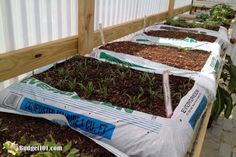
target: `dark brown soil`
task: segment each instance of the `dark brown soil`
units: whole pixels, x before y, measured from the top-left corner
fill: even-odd
[[[146,59],[152,60],[152,61],[161,63],[178,68],[196,71],[200,71],[203,67],[210,54],[210,53],[205,51],[199,50],[186,50],[173,47],[162,46],[154,45],[148,45],[136,43],[128,41],[124,41],[120,42],[117,42],[109,43],[105,45],[100,47],[100,49],[103,49],[133,55],[142,57]]]
[[[140,72],[123,66],[119,66],[100,61],[90,58],[86,58],[79,56],[71,59],[63,63],[59,64],[45,72],[34,76],[36,78],[56,88],[61,90],[66,91],[76,92],[82,98],[90,100],[94,100],[111,103],[118,106],[151,114],[159,116],[166,117],[163,93],[162,82],[162,75]],[[172,97],[172,105],[174,110],[182,97],[192,88],[194,81],[187,78],[178,77],[174,76],[170,76],[170,82]],[[85,90],[84,87],[88,87],[90,84],[93,88],[92,92]],[[69,84],[74,81],[76,82],[74,87],[72,89]],[[64,73],[58,72],[62,69],[66,70]]]
[[[71,140],[73,144],[73,148],[77,148],[81,154],[85,154],[86,157],[116,157],[114,155],[88,138],[73,130],[66,126],[57,125],[47,120],[39,118],[35,118],[23,116],[4,113],[0,113],[0,156],[3,157],[8,156],[6,152],[2,148],[2,144],[8,140],[12,142],[16,141],[16,143],[20,143],[20,139],[24,136],[29,144],[31,140],[32,141],[36,141],[42,144],[46,138],[50,140],[50,134],[55,140],[55,141],[65,145]],[[30,156],[31,153],[21,155],[26,157]],[[37,152],[32,152],[36,154]]]
[[[151,31],[147,32],[144,33],[150,36],[162,37],[169,38],[184,39],[188,37],[188,38],[192,38],[196,40],[200,41],[215,42],[217,38],[216,37],[202,34],[191,33],[187,32],[175,31],[159,30],[155,31]]]

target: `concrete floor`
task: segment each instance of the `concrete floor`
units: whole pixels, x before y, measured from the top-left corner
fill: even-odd
[[[201,157],[236,157],[236,109],[235,107],[229,119],[227,119],[222,116],[217,120],[219,121],[214,122],[212,127],[207,130],[207,133],[204,142],[202,150]],[[234,99],[234,102],[236,102],[236,99]]]

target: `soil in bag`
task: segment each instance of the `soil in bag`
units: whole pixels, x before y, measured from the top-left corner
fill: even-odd
[[[7,141],[15,142],[20,145],[25,146],[29,145],[33,146],[39,143],[43,146],[46,139],[53,144],[57,144],[58,146],[62,146],[65,150],[65,146],[71,142],[73,143],[69,150],[65,153],[60,152],[62,156],[67,156],[71,150],[72,152],[75,147],[78,151],[76,156],[91,157],[114,157],[116,156],[90,139],[77,132],[73,130],[67,126],[61,126],[44,119],[18,115],[3,113],[0,112],[0,156],[6,157],[10,156],[3,148],[3,144]],[[24,151],[26,152],[22,152],[20,156],[28,157],[33,154],[39,153],[37,152]],[[55,140],[55,142],[51,141]],[[50,152],[53,153],[55,152]]]
[[[109,43],[105,45],[100,47],[100,49],[104,49],[106,50],[113,51],[121,53],[124,53],[141,57],[156,62],[164,64],[178,68],[183,69],[194,71],[201,71],[201,70],[205,64],[210,54],[209,52],[201,50],[189,50],[181,48],[172,47],[156,45],[148,45],[127,41],[123,41],[121,42],[117,42]]]
[[[193,33],[180,31],[175,31],[161,30],[157,30],[155,31],[151,31],[145,32],[146,35],[158,37],[171,38],[181,39],[190,38],[194,39],[198,41],[204,41],[211,42],[215,42],[217,38],[213,36],[202,34]]]
[[[63,63],[56,65],[50,69],[40,74],[33,76],[36,78],[60,90],[66,91],[75,92],[83,99],[100,101],[113,104],[113,105],[125,108],[132,109],[130,110],[125,110],[131,112],[135,110],[159,116],[166,117],[162,84],[162,75],[143,72],[121,66],[99,61],[95,59],[78,56],[71,59]],[[175,109],[183,96],[193,87],[194,81],[188,78],[179,77],[170,75],[170,81],[171,95],[173,108]]]

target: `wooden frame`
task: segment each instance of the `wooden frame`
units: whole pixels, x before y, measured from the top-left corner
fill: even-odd
[[[18,50],[16,50],[2,54],[0,54],[0,82],[1,82],[41,67],[58,61],[77,54],[85,54],[92,50],[92,48],[102,45],[101,44],[99,31],[94,31],[93,25],[94,11],[92,11],[94,8],[94,0],[79,0],[79,4],[85,8],[79,7],[79,18],[80,22],[79,31],[79,36],[68,37],[63,39],[57,40]],[[143,28],[143,24],[144,18],[140,18],[135,20],[134,20],[120,24],[109,27],[103,29],[106,42],[109,42],[140,30]],[[169,10],[164,12],[148,16],[146,21],[146,26],[149,26],[155,23],[160,22],[168,18]],[[180,8],[173,9],[173,16],[189,11],[190,11],[192,5],[188,5]],[[85,9],[86,7],[89,9]]]

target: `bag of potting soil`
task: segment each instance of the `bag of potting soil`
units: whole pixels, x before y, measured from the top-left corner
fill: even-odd
[[[217,37],[217,40],[215,42],[219,44],[219,46],[220,44],[222,49],[225,49],[230,43],[228,35],[228,32],[226,28],[222,27],[219,28],[219,31],[207,30],[208,29],[198,28],[184,28],[167,25],[161,24],[155,24],[157,25],[153,25],[145,29],[146,32],[160,30],[166,30],[166,28],[170,28],[176,31],[183,31],[187,32],[192,33],[204,34],[212,36]]]
[[[187,151],[193,135],[196,125],[203,114],[209,101],[208,93],[205,89],[195,84],[193,88],[183,97],[175,110],[171,119],[150,115],[148,119],[146,113],[143,119],[141,115],[132,114],[135,112],[127,112],[118,110],[108,105],[104,105],[80,99],[75,93],[65,92],[56,89],[34,78],[28,78],[19,83],[15,83],[0,92],[0,111],[26,115],[36,117],[41,117],[60,124],[65,124],[93,140],[118,156],[124,157],[128,156],[157,157],[155,156],[164,157],[168,156],[175,157],[181,157],[185,155]]]
[[[173,47],[189,49],[196,50],[201,50],[210,52],[218,56],[220,55],[222,51],[220,45],[217,43],[203,42],[195,40],[191,38],[186,38],[182,40],[178,39],[170,38],[166,38],[150,36],[149,36],[142,33],[141,34],[137,34],[132,37],[131,40],[132,42],[141,43],[139,44],[157,45],[169,46]]]
[[[117,53],[117,52],[100,49],[95,49],[89,56],[102,61],[106,61],[115,64],[120,64],[129,66],[131,68],[142,71],[156,73],[162,74],[163,72],[167,70],[171,72],[171,74],[173,74],[177,76],[186,77],[194,79],[198,84],[202,86],[208,90],[212,97],[215,97],[216,93],[216,75],[219,71],[221,64],[221,60],[220,56],[215,53],[211,53],[205,64],[200,72],[176,68],[171,66],[159,63],[140,57],[123,53]]]

